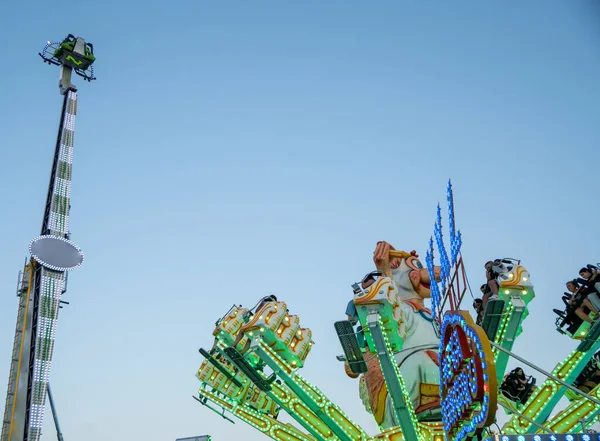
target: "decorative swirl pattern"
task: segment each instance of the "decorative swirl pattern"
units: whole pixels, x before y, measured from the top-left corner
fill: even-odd
[[[522,265],[517,265],[509,272],[501,273],[499,276],[499,284],[501,288],[510,288],[519,287],[524,289],[533,286],[531,282],[529,273]]]
[[[406,334],[405,318],[406,314],[404,310],[406,308],[401,299],[398,292],[397,285],[391,278],[383,277],[375,282],[371,287],[363,292],[356,295],[354,299],[354,303],[362,323],[366,323],[370,305],[379,305],[379,311],[382,329],[391,344],[391,350],[396,351],[402,349],[402,345]],[[368,345],[372,352],[377,352],[371,337],[368,329],[364,329]]]

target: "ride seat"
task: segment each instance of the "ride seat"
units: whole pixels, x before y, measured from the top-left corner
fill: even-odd
[[[290,361],[293,366],[295,362],[298,365],[295,367],[302,367],[311,349],[313,344],[312,337],[312,331],[307,328],[300,328],[294,335],[290,343]]]
[[[264,343],[268,346],[279,356],[294,367],[302,367],[311,345],[311,339],[312,333],[309,329],[299,328],[299,321],[298,316],[288,315],[287,310],[287,305],[283,302],[268,302],[261,310],[256,312],[254,316],[246,325],[242,326],[241,330],[247,338],[252,338],[252,333],[259,332]]]
[[[403,330],[401,328],[403,313],[400,305],[401,303],[396,284],[391,278],[385,277],[381,277],[372,285],[367,289],[355,295],[354,301],[361,323],[366,324],[368,320],[367,318],[370,309],[376,309],[379,313],[382,328],[382,332],[386,335],[393,351],[401,350],[404,341],[400,335]],[[372,352],[377,352],[369,330],[368,326],[363,326],[363,328],[368,346]]]
[[[196,376],[201,382],[207,382],[210,377],[216,369],[214,367],[208,360],[204,360],[200,367],[199,368],[197,373]]]
[[[600,311],[600,296],[595,292],[591,292],[593,293],[588,294],[587,298],[590,302],[596,309]]]
[[[242,382],[242,387],[237,386],[236,384],[230,381],[224,388],[223,393],[229,397],[237,402],[241,402],[246,394],[250,384],[250,381],[244,376],[240,373],[238,377]]]
[[[200,367],[196,376],[203,385],[207,385],[230,398],[231,398],[239,402],[243,398],[250,383],[250,382],[246,377],[241,378],[243,386],[239,387],[217,369],[207,360],[205,360]],[[220,363],[233,375],[235,375],[230,364]]]
[[[217,389],[219,392],[223,392],[226,381],[229,381],[225,375],[224,375],[211,365],[206,368],[201,367],[196,377],[203,383],[207,384],[213,388]],[[206,361],[202,364],[206,363]]]
[[[226,346],[232,345],[237,334],[244,324],[244,316],[248,313],[248,309],[235,306],[219,323],[213,331],[213,336],[223,341]]]
[[[284,345],[289,345],[291,342],[294,335],[300,328],[299,317],[295,315],[286,315],[277,330],[277,334],[279,335],[279,338]]]
[[[262,332],[269,330],[274,333],[279,327],[287,314],[287,308],[285,302],[267,302],[260,310],[256,311],[254,315],[250,320],[250,321],[241,327],[241,331],[245,333],[256,330]],[[260,331],[261,328],[265,330]]]
[[[277,406],[275,402],[268,396],[257,388],[249,388],[244,401],[259,412],[274,416],[277,410]]]

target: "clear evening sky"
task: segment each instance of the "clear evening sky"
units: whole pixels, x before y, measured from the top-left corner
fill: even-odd
[[[190,398],[199,385],[194,375],[202,360],[197,348],[210,346],[214,323],[234,302],[250,306],[267,293],[277,294],[313,333],[316,343],[301,373],[374,435],[376,427],[358,399],[358,381],[347,378],[334,355],[342,353],[332,323],[343,318],[351,284],[372,268],[371,256],[376,241],[385,239],[401,249],[416,249],[424,256],[439,200],[445,208],[445,184],[452,177],[455,191],[456,221],[464,236],[463,253],[474,294],[484,279],[483,263],[491,257],[519,257],[531,273],[537,296],[515,349],[549,371],[577,345],[554,330],[553,307],[560,307],[564,284],[582,265],[598,261],[598,152],[600,103],[600,36],[598,3],[589,0],[459,1],[224,0],[220,1],[106,2],[7,2],[0,10],[0,36],[5,45],[0,63],[1,229],[4,236],[0,258],[0,371],[7,378],[17,306],[14,290],[29,240],[39,233],[61,103],[57,86],[58,68],[44,65],[37,54],[48,40],[58,40],[73,32],[96,45],[98,81],[88,84],[76,77],[80,93],[76,128],[71,223],[72,237],[86,252],[85,266],[72,275],[59,321],[51,380],[66,440],[161,441],[208,433],[217,441],[267,439],[244,423],[229,424]],[[55,438],[52,420],[47,413],[44,440]],[[0,396],[4,401],[5,381],[1,381]]]

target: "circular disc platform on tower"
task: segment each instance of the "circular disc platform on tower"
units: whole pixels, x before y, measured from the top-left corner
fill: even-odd
[[[36,238],[31,241],[29,246],[29,250],[33,258],[45,268],[56,271],[67,271],[75,269],[82,265],[84,260],[84,256],[81,250],[75,243],[63,238],[51,235],[44,235]]]

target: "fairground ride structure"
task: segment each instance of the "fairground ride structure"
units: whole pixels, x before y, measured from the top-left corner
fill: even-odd
[[[48,42],[40,55],[45,63],[60,66],[59,87],[63,102],[40,235],[30,242],[29,249],[31,257],[27,259],[18,279],[17,294],[19,301],[13,350],[11,359],[6,402],[0,441],[36,441],[40,438],[47,394],[50,399],[59,441],[62,437],[49,387],[49,379],[58,315],[63,303],[61,296],[66,292],[68,271],[78,268],[83,262],[84,257],[79,247],[70,240],[69,220],[75,115],[77,111],[77,88],[70,82],[73,72],[89,81],[94,79],[92,65],[95,60],[92,45],[81,38],[70,35],[61,42]]]
[[[592,358],[600,346],[600,323],[574,322],[567,334],[578,343],[573,351],[549,373],[511,351],[535,296],[530,276],[520,261],[510,258],[493,261],[499,289],[475,323],[468,312],[460,309],[469,285],[461,253],[462,238],[455,228],[453,194],[450,182],[447,191],[449,221],[450,253],[446,252],[442,234],[441,211],[438,204],[434,233],[423,265],[415,253],[388,249],[388,261],[395,264],[373,275],[373,284],[353,284],[355,306],[361,329],[355,330],[349,321],[336,322],[335,327],[343,349],[346,375],[359,379],[359,397],[380,426],[380,433],[370,436],[314,385],[300,375],[312,347],[312,331],[301,326],[299,317],[289,311],[286,302],[265,298],[251,310],[234,304],[216,323],[211,350],[199,349],[205,359],[196,374],[201,384],[196,400],[229,421],[228,412],[277,441],[429,441],[483,439],[502,441],[583,441],[600,440],[600,436],[586,430],[600,415],[600,357]],[[548,378],[540,386],[531,381],[516,385],[511,395],[509,383],[514,376],[506,370],[511,356],[530,369],[536,370]],[[499,406],[511,417],[503,427],[493,431]],[[281,422],[277,417],[283,409],[299,426]],[[568,406],[552,415],[560,399],[566,395],[571,402]],[[434,265],[434,241],[441,265]],[[432,299],[431,311],[424,306],[423,299]]]

